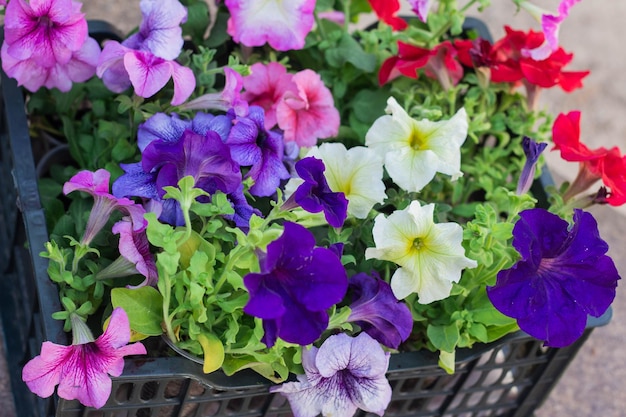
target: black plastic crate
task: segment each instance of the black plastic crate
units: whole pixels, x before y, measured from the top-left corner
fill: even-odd
[[[47,260],[38,256],[48,238],[44,214],[39,200],[35,167],[24,107],[23,93],[14,81],[2,74],[0,112],[0,181],[4,194],[0,208],[0,304],[12,388],[19,417],[187,417],[214,416],[244,417],[253,416],[284,417],[292,415],[285,397],[268,393],[270,383],[250,370],[229,378],[219,371],[208,375],[203,374],[201,366],[172,352],[167,357],[126,359],[124,373],[113,380],[112,394],[106,405],[98,410],[86,407],[75,401],[67,401],[54,396],[44,400],[32,394],[21,380],[21,367],[38,353],[43,340],[64,344],[69,343],[68,336],[62,329],[62,322],[51,319],[52,312],[61,310],[57,288],[47,277]],[[612,315],[610,310],[599,319],[591,319],[583,336],[570,347],[559,349],[542,347],[542,343],[521,332],[510,335],[495,343],[457,351],[456,374],[448,375],[437,364],[437,354],[429,352],[402,353],[391,356],[388,378],[393,388],[393,395],[385,416],[442,417],[529,417],[548,395],[569,363],[594,328],[607,323]]]

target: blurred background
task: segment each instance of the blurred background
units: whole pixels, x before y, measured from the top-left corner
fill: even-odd
[[[556,88],[542,93],[539,104],[553,114],[578,110],[582,112],[581,126],[582,140],[589,148],[619,146],[622,152],[626,151],[626,55],[620,28],[626,15],[626,1],[604,0],[585,0],[575,5],[560,31],[560,43],[567,52],[574,53],[574,59],[567,69],[573,71],[590,70],[591,74],[584,80],[584,88],[568,94]],[[626,382],[626,291],[621,283],[613,309],[613,319],[607,326],[596,329],[569,367],[546,402],[536,413],[536,417],[558,417],[562,416],[585,417],[623,417],[626,412],[626,396],[621,394]],[[610,245],[609,252],[622,276],[626,276],[626,207],[617,208],[602,206],[590,209],[598,221],[601,235]],[[83,9],[89,19],[102,19],[111,22],[124,34],[138,25],[141,18],[138,0],[84,0]],[[511,0],[492,0],[493,5],[481,14],[476,9],[470,14],[482,18],[488,25],[495,40],[504,34],[504,24],[519,30],[540,29],[539,23],[523,11],[518,11]],[[549,147],[545,153],[546,162],[557,184],[574,179],[578,168],[577,164],[561,161],[558,152],[549,152]],[[0,415],[7,417],[20,417],[15,414],[4,357],[0,353]],[[559,0],[535,0],[536,4],[554,12],[559,5]],[[411,14],[409,6],[404,2],[402,12]],[[12,336],[0,334],[0,338]]]

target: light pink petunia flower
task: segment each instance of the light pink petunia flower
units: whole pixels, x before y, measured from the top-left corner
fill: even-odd
[[[77,315],[72,315],[73,344],[69,346],[60,345],[47,341],[42,344],[41,354],[28,362],[23,368],[22,378],[30,390],[41,397],[46,398],[53,394],[55,386],[58,385],[58,396],[68,400],[76,399],[86,406],[98,408],[102,407],[110,396],[112,384],[110,376],[120,376],[124,366],[124,356],[146,354],[146,348],[139,342],[128,345],[130,338],[130,331],[128,318],[124,310],[118,307],[113,310],[109,325],[104,333],[95,340],[86,324]]]
[[[428,14],[431,6],[432,0],[407,0],[413,10],[417,15],[419,19],[423,22],[427,21]]]
[[[297,89],[285,92],[276,108],[277,125],[284,131],[284,138],[285,142],[294,141],[301,147],[311,147],[316,145],[318,139],[331,137],[337,135],[340,123],[339,111],[334,107],[332,94],[323,83],[319,74],[307,69],[293,75],[292,80]]]
[[[304,48],[306,35],[312,30],[314,19],[315,0],[268,0],[264,1],[252,0],[226,0],[225,4],[231,15],[227,24],[227,33],[233,37],[235,42],[248,46],[261,46],[266,43],[276,50],[283,51]]]
[[[520,7],[526,10],[535,18],[541,22],[543,32],[545,36],[545,42],[537,48],[522,50],[522,54],[535,60],[539,61],[547,59],[551,54],[559,48],[558,35],[561,23],[568,17],[570,8],[582,0],[561,0],[558,7],[558,14],[554,15],[530,2],[525,1],[520,4]]]
[[[245,90],[241,97],[251,105],[261,106],[265,112],[265,129],[271,129],[277,124],[276,115],[276,108],[284,93],[289,90],[293,90],[297,88],[292,81],[293,75],[288,73],[285,67],[281,64],[277,62],[271,62],[267,64],[259,63],[253,64],[250,68],[251,74],[243,78],[243,86]]]
[[[127,198],[117,198],[109,193],[109,187],[110,173],[103,168],[93,172],[87,170],[81,171],[75,175],[67,182],[63,185],[63,191],[66,195],[74,191],[83,191],[93,196],[94,202],[81,243],[87,246],[91,241],[107,222],[111,214],[114,210],[118,210],[131,217],[134,232],[138,232],[144,230],[147,226],[147,221],[144,219],[145,209],[140,205]]]
[[[238,72],[228,67],[224,67],[225,81],[224,89],[218,93],[208,93],[186,103],[179,107],[184,110],[221,110],[225,112],[233,108],[237,116],[246,116],[248,113],[248,102],[242,98],[240,93],[243,86],[243,78]]]

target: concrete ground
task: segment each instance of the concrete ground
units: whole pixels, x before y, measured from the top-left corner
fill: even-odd
[[[545,92],[540,103],[554,113],[582,110],[582,139],[590,147],[617,145],[626,152],[626,61],[620,27],[626,14],[626,2],[611,0],[586,0],[574,6],[560,33],[561,45],[574,54],[571,70],[591,70],[591,75],[585,80],[583,89],[570,94],[555,90]],[[536,417],[558,417],[562,416],[585,417],[622,417],[626,409],[626,396],[621,394],[626,383],[626,292],[621,283],[613,308],[613,319],[609,325],[596,330],[571,364],[545,404],[536,413]],[[597,218],[602,237],[610,244],[610,252],[620,272],[626,275],[626,207],[617,209],[606,206],[591,210]],[[82,8],[90,19],[108,19],[125,32],[138,24],[140,17],[137,0],[87,0]],[[538,28],[538,24],[523,12],[516,14],[512,1],[493,0],[494,5],[482,16],[497,40],[503,33],[502,25],[507,24],[517,29]],[[552,152],[545,157],[557,182],[574,179],[577,168],[575,164],[561,161],[557,153]],[[5,362],[0,360],[0,414],[5,417],[16,417],[11,398]],[[551,10],[556,10],[558,0],[536,1]]]

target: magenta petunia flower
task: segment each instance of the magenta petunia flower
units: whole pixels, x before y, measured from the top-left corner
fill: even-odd
[[[611,258],[606,255],[609,246],[600,238],[596,221],[590,213],[575,209],[572,227],[558,216],[540,208],[522,211],[513,229],[513,245],[522,257],[513,267],[499,272],[495,285],[487,288],[487,293],[493,305],[503,314],[516,319],[521,329],[539,340],[545,340],[545,346],[558,347],[568,346],[583,334],[588,315],[599,317],[606,311],[614,299],[619,275]]]
[[[325,417],[352,417],[358,409],[382,416],[390,401],[392,392],[391,387],[385,376],[389,363],[390,353],[384,351],[380,345],[365,332],[354,338],[342,333],[329,337],[320,348],[313,347],[302,350],[302,362],[306,375],[298,375],[298,381],[285,383],[279,386],[270,388],[270,392],[279,392],[288,399],[295,417],[314,417],[320,414]]]
[[[328,325],[329,319],[327,309],[344,299],[348,284],[346,272],[338,256],[330,249],[315,247],[315,238],[309,230],[295,223],[286,222],[281,236],[269,244],[265,256],[261,256],[259,261],[261,271],[257,273],[248,273],[244,278],[244,283],[250,294],[250,298],[243,312],[262,319],[265,333],[262,340],[268,347],[273,346],[278,336],[287,342],[308,345],[317,340]]]
[[[277,124],[284,132],[284,141],[294,141],[301,147],[311,147],[315,145],[318,139],[329,138],[337,135],[340,123],[339,113],[334,104],[332,94],[323,83],[319,74],[307,69],[293,75],[292,80],[296,88],[295,90],[289,90],[284,93],[276,109]]]
[[[73,82],[83,82],[94,75],[101,48],[94,39],[87,37],[87,26],[83,15],[80,11],[80,3],[62,0],[49,0],[47,1],[32,1],[28,3],[21,1],[14,1],[6,8],[5,25],[5,39],[1,51],[2,67],[9,77],[16,79],[19,84],[31,91],[35,91],[43,86],[47,88],[57,88],[65,93],[70,90]]]
[[[80,191],[88,193],[94,198],[94,202],[81,242],[87,246],[100,230],[104,227],[113,211],[118,210],[131,217],[133,231],[137,232],[145,229],[148,223],[144,218],[145,211],[141,205],[136,204],[127,198],[117,198],[109,193],[109,187],[110,173],[104,169],[100,169],[94,172],[85,170],[80,172],[75,175],[67,182],[63,185],[63,191],[66,195],[74,191]]]
[[[190,69],[182,66],[175,61],[182,49],[183,43],[181,24],[187,20],[187,10],[178,0],[166,0],[160,1],[142,0],[140,4],[143,18],[138,32],[121,43],[114,41],[106,42],[97,64],[97,74],[111,91],[121,93],[132,85],[137,95],[147,98],[157,93],[172,79],[174,86],[174,95],[171,101],[172,105],[178,105],[186,101],[195,88],[195,77]]]
[[[158,279],[158,273],[154,258],[150,250],[149,244],[145,230],[138,232],[134,231],[131,222],[127,219],[123,219],[113,224],[112,233],[120,235],[119,242],[119,250],[121,257],[132,264],[137,273],[142,275],[146,278],[140,285],[130,288],[136,288],[147,285],[156,286]]]
[[[110,376],[120,376],[124,366],[123,356],[147,354],[145,347],[139,342],[128,345],[130,338],[129,320],[123,309],[117,308],[113,310],[109,324],[105,332],[95,340],[86,324],[76,314],[72,315],[73,344],[69,346],[58,345],[47,341],[42,344],[41,353],[26,364],[22,372],[22,378],[30,390],[41,397],[49,397],[54,391],[57,384],[59,397],[69,400],[76,399],[86,406],[98,408],[102,407],[110,396],[112,384]]]
[[[306,35],[311,31],[314,21],[315,0],[270,0],[260,2],[256,0],[226,0],[225,4],[231,15],[228,21],[227,30],[235,42],[248,46],[261,46],[267,43],[273,48],[280,51],[299,49],[304,47]]]
[[[289,90],[295,90],[297,87],[293,84],[292,79],[293,75],[289,74],[284,66],[278,62],[271,62],[267,64],[255,63],[250,68],[251,74],[243,78],[244,93],[242,93],[242,98],[250,104],[262,107],[265,112],[265,126],[268,130],[272,128],[277,124],[276,115],[276,108],[284,93]]]

